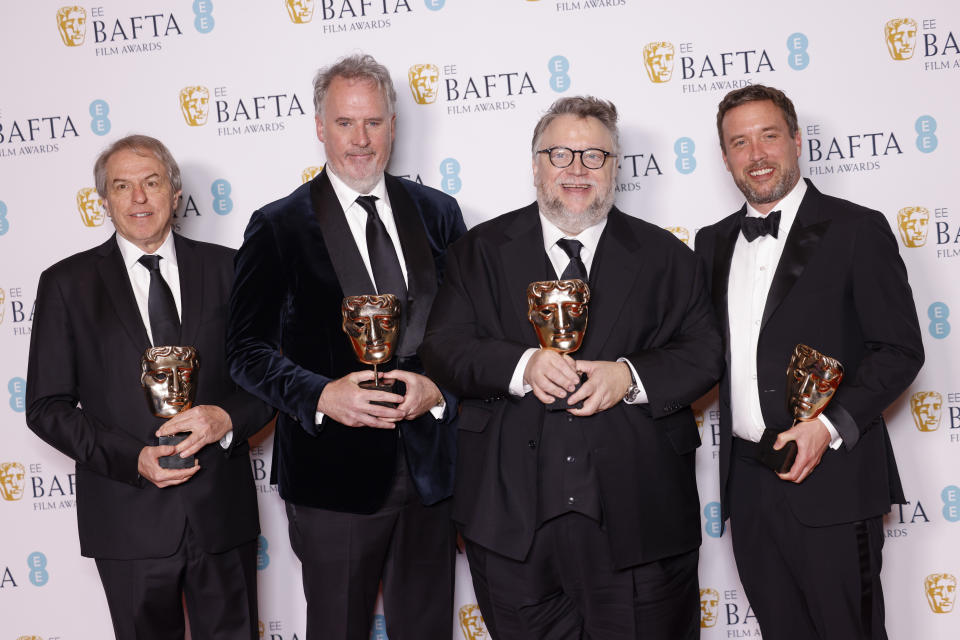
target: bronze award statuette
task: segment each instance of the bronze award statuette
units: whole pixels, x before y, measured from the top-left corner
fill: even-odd
[[[405,385],[400,381],[384,382],[380,377],[377,367],[388,362],[392,357],[398,341],[400,326],[400,308],[396,296],[392,294],[362,295],[345,297],[342,302],[343,330],[348,336],[357,358],[362,363],[374,366],[374,380],[361,382],[360,388],[382,391],[399,395],[405,395]],[[372,404],[396,408],[398,403],[372,401]]]
[[[544,281],[533,282],[527,287],[528,310],[528,318],[536,331],[541,347],[564,354],[572,353],[578,350],[582,343],[587,325],[590,290],[586,283],[578,279],[570,280]],[[548,411],[559,411],[571,408],[582,408],[582,402],[572,405],[568,404],[566,398],[560,398],[545,406]],[[577,388],[586,380],[586,375],[581,373],[581,380]]]
[[[812,421],[817,418],[830,402],[843,377],[843,365],[837,360],[827,356],[804,344],[798,344],[795,348],[786,371],[787,379],[786,396],[787,408],[794,418],[793,426],[800,422]],[[779,473],[786,473],[794,462],[797,452],[797,445],[793,440],[778,451],[772,448],[778,433],[767,428],[761,438],[759,455],[762,462]]]
[[[196,348],[191,346],[157,346],[146,349],[141,359],[141,382],[151,411],[156,417],[168,419],[193,407],[196,395],[196,377],[199,367],[199,360]],[[194,467],[196,461],[195,456],[183,458],[176,454],[158,458],[159,464],[164,469],[182,469]],[[172,435],[159,437],[159,445],[177,445],[190,435],[186,431]]]

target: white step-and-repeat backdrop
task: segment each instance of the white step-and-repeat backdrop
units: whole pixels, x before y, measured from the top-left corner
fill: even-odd
[[[93,561],[79,556],[76,530],[74,464],[32,435],[24,425],[24,387],[36,284],[42,269],[68,255],[100,243],[113,232],[93,189],[92,164],[97,153],[114,138],[137,131],[158,137],[170,147],[184,171],[184,197],[174,225],[189,236],[237,247],[252,210],[291,191],[324,164],[323,150],[314,133],[311,79],[316,69],[349,52],[367,51],[390,68],[399,92],[398,133],[390,171],[457,196],[469,226],[533,200],[529,140],[539,114],[559,96],[586,93],[611,99],[620,109],[623,153],[617,185],[618,206],[692,241],[697,229],[737,209],[743,201],[721,163],[715,127],[716,104],[729,89],[758,82],[783,88],[797,104],[803,139],[802,172],[822,190],[882,210],[902,242],[928,357],[917,381],[886,414],[909,501],[885,518],[884,582],[891,639],[952,640],[960,636],[960,612],[953,611],[960,568],[960,358],[952,323],[960,323],[960,131],[960,4],[920,0],[913,3],[812,1],[782,8],[745,2],[652,3],[628,0],[105,0],[72,6],[49,0],[4,4],[0,109],[0,483],[0,639],[82,640],[112,637],[109,616]],[[759,638],[759,629],[736,575],[728,535],[719,535],[717,416],[714,394],[697,403],[704,445],[697,452],[704,539],[701,554],[702,638]],[[304,639],[304,606],[298,563],[290,548],[281,501],[269,481],[272,435],[262,433],[251,456],[262,511],[258,577],[263,640]],[[473,640],[487,636],[476,612],[465,560],[460,560],[452,638]],[[382,618],[376,618],[370,638],[386,638]]]

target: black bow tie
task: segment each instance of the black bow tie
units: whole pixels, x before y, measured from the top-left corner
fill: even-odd
[[[741,223],[741,229],[746,241],[751,242],[760,236],[771,235],[777,239],[781,214],[781,211],[774,211],[763,217],[753,217],[745,216]]]

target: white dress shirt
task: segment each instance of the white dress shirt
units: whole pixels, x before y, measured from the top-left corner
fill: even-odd
[[[543,238],[543,246],[558,278],[562,275],[570,260],[568,254],[557,244],[558,240],[565,238],[577,240],[582,244],[580,257],[589,275],[599,242],[606,223],[606,218],[575,236],[566,234],[549,220],[540,211],[539,215]],[[528,348],[519,360],[511,379],[508,393],[521,398],[533,389],[523,382],[523,377],[527,364],[538,348]],[[648,402],[645,390],[633,365],[624,357],[617,360],[626,363],[639,390],[637,397],[630,404],[642,404]]]
[[[769,290],[788,236],[807,188],[803,179],[772,209],[781,211],[777,238],[770,235],[761,236],[749,243],[742,233],[738,235],[732,259],[727,290],[731,365],[731,407],[733,434],[742,439],[758,443],[765,429],[760,402],[757,371],[757,348],[763,314]],[[842,442],[835,428],[822,413],[821,418],[831,435],[831,447],[837,449]],[[764,217],[747,202],[747,217]]]

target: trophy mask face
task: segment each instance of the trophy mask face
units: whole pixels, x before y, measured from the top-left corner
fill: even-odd
[[[674,47],[671,42],[651,42],[644,46],[643,53],[645,67],[649,78],[652,82],[659,83],[669,82],[672,77],[675,56]]]
[[[899,210],[897,218],[898,227],[902,241],[906,247],[914,248],[922,246],[926,243],[930,216],[928,209],[921,207],[906,207]]]
[[[4,500],[11,501],[22,499],[24,493],[25,479],[25,470],[22,464],[15,462],[4,462],[0,464],[0,495]]]
[[[79,6],[66,6],[60,8],[57,13],[57,22],[60,35],[65,46],[79,46],[84,43],[85,37],[87,17],[85,9]]]
[[[915,49],[917,32],[917,25],[916,21],[910,18],[901,18],[888,21],[885,26],[886,32],[886,40],[888,51],[892,59],[897,60],[907,60],[912,58]]]
[[[285,4],[290,20],[296,24],[300,24],[309,23],[312,19],[314,11],[315,0],[286,0]]]
[[[915,424],[920,431],[928,432],[937,430],[940,424],[943,400],[940,392],[930,391],[925,392],[916,392],[911,397],[911,410]]]
[[[410,67],[408,71],[408,81],[414,98],[417,104],[432,104],[437,98],[439,86],[439,68],[435,65],[427,63],[428,64],[416,64]]]
[[[936,613],[948,613],[952,611],[954,607],[956,596],[956,590],[957,580],[953,575],[943,573],[930,575],[925,578],[925,591],[929,606]]]
[[[193,406],[196,395],[195,373],[199,366],[196,349],[188,346],[161,346],[148,348],[141,359],[141,384],[145,391],[153,414],[158,417],[169,418]]]
[[[343,330],[349,337],[357,359],[364,364],[375,365],[386,363],[391,359],[396,345],[400,327],[399,306],[396,296],[390,294],[352,296],[344,298],[342,305]]]
[[[788,408],[796,419],[803,421],[813,420],[820,414],[829,402],[843,377],[843,367],[837,360],[828,357],[805,345],[797,345],[787,369],[787,390]]]
[[[186,122],[191,126],[201,126],[206,123],[209,111],[209,90],[203,86],[188,86],[181,90],[179,95],[181,111]]]
[[[104,220],[103,200],[99,195],[94,188],[85,187],[79,190],[76,197],[77,206],[83,222],[85,226],[92,227],[101,225]]]
[[[701,628],[709,628],[715,626],[718,618],[719,594],[717,590],[710,588],[700,589],[700,611],[701,615],[700,624]]]
[[[459,618],[461,629],[466,640],[483,640],[490,637],[478,606],[473,604],[468,604],[459,609]]]
[[[541,347],[564,353],[574,352],[581,346],[588,319],[589,287],[581,280],[544,281],[531,283],[527,288],[528,306],[528,318],[535,328]]]

